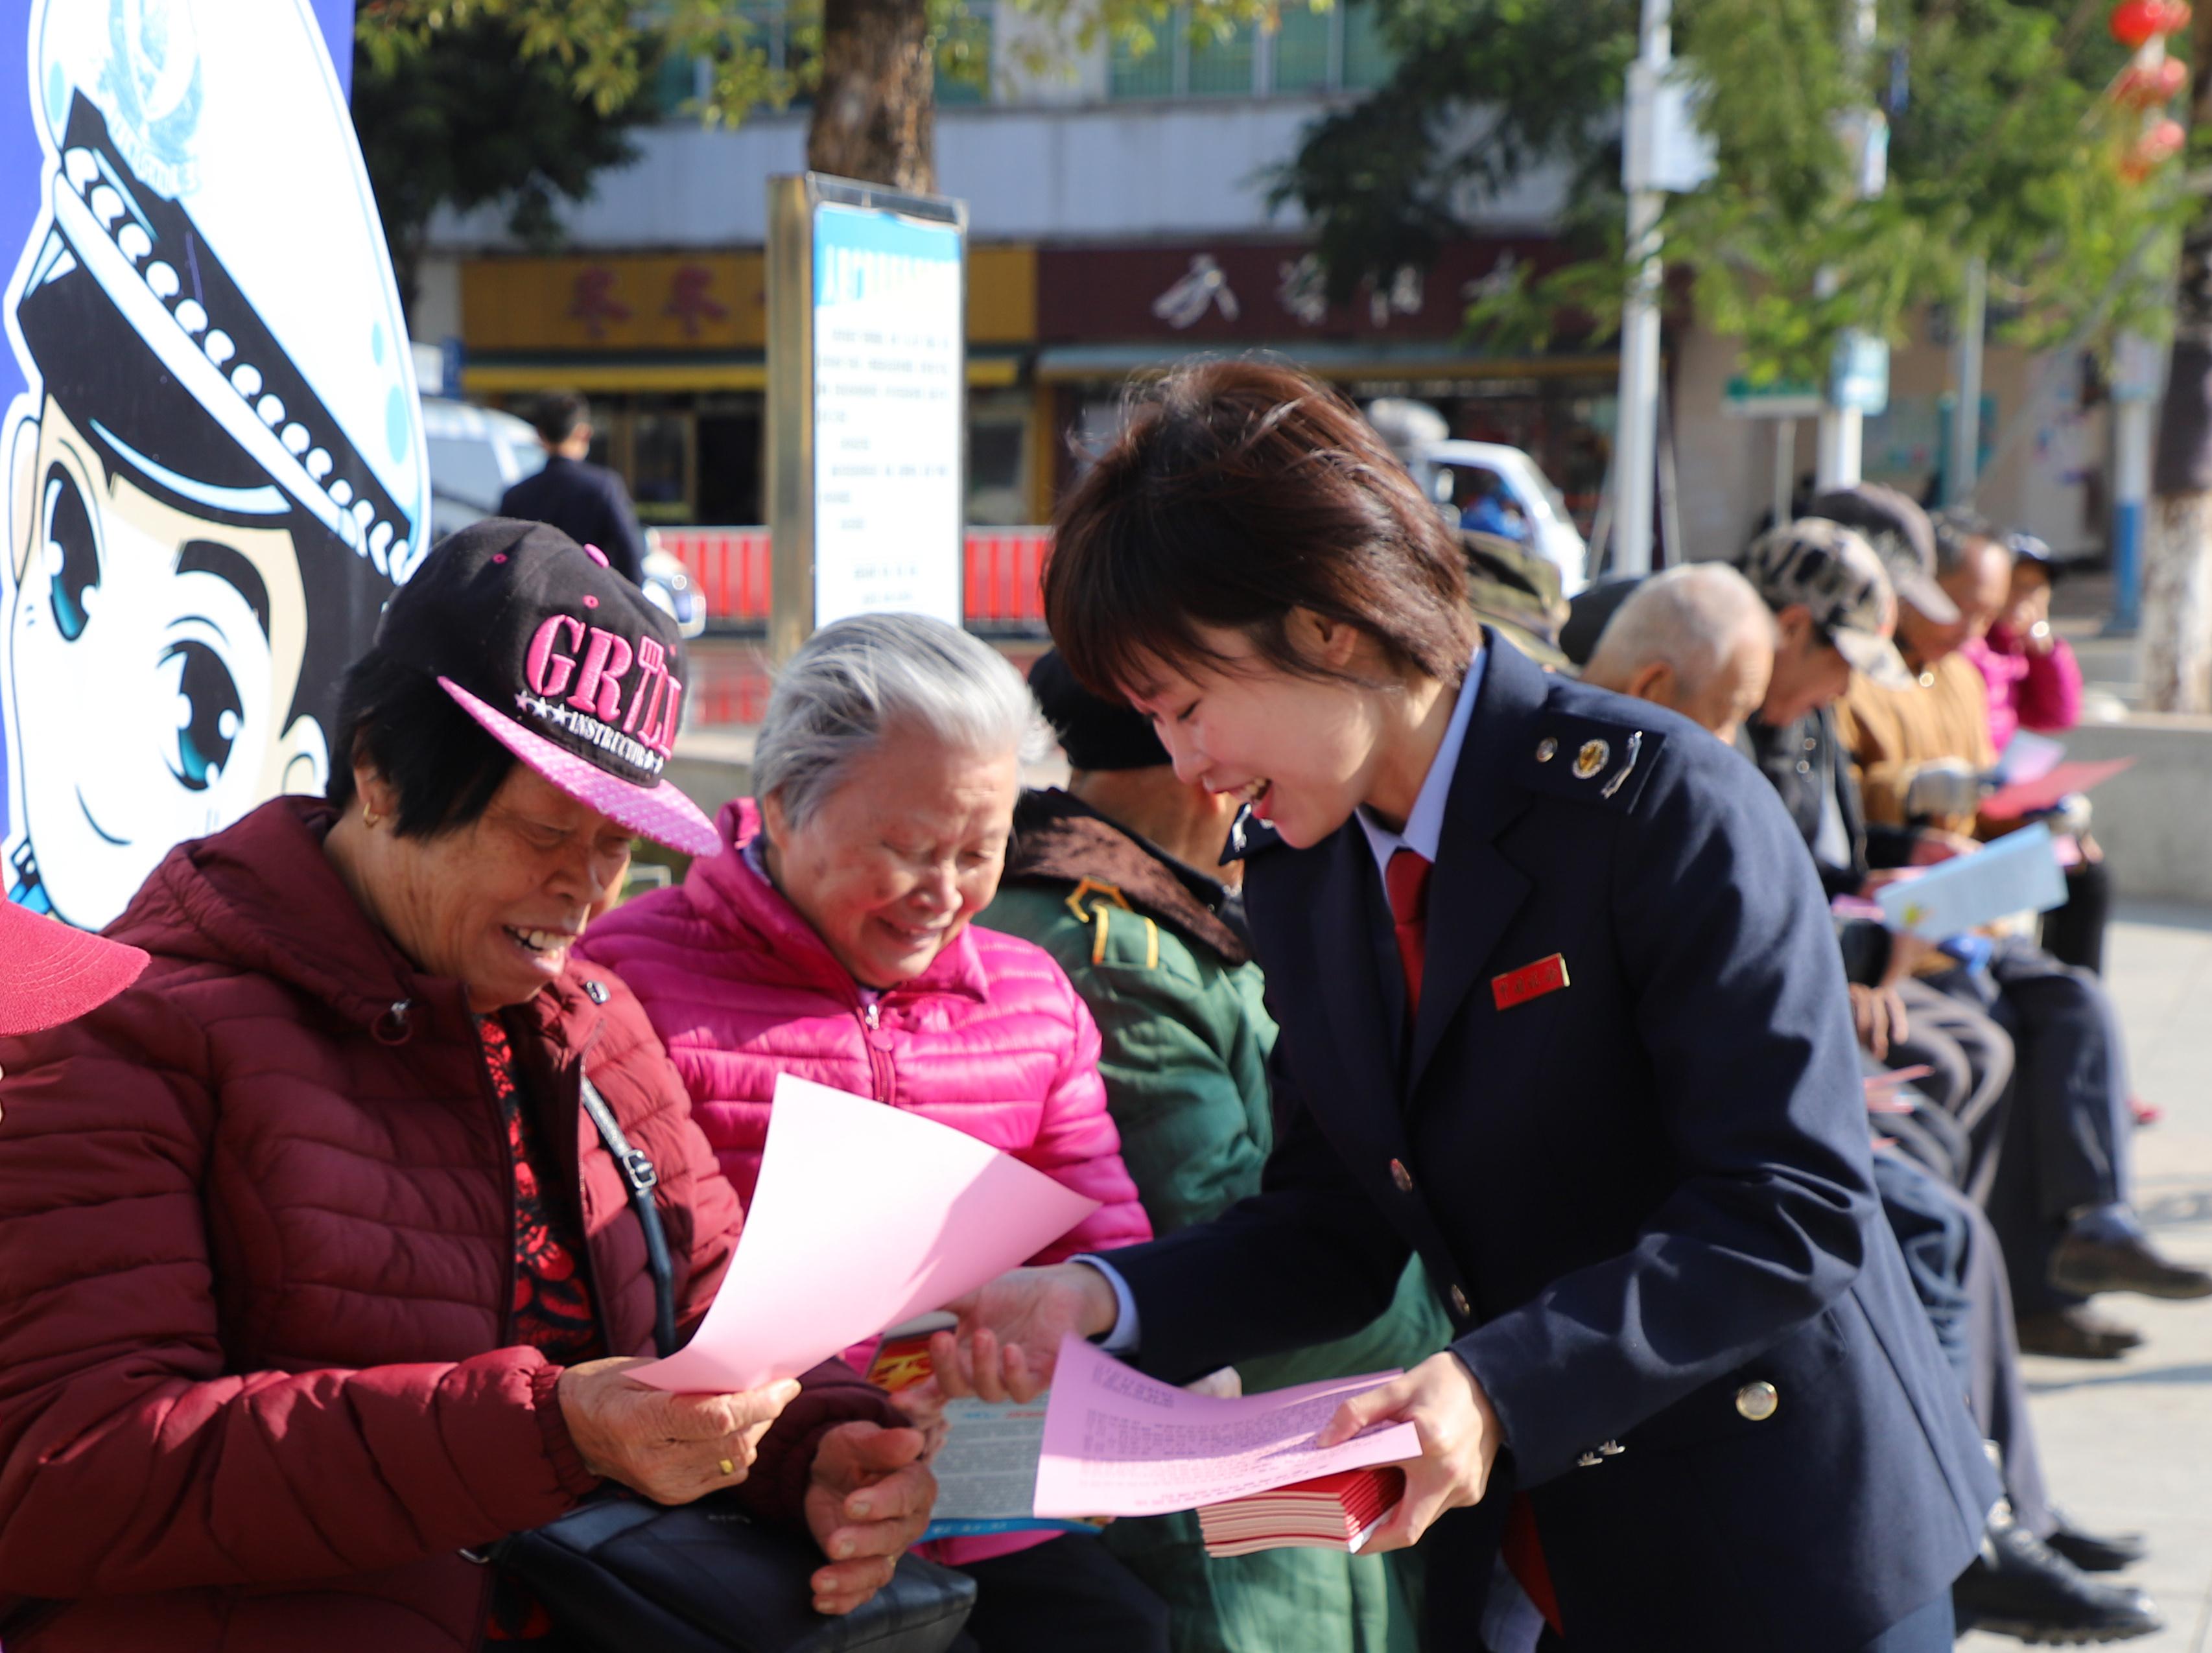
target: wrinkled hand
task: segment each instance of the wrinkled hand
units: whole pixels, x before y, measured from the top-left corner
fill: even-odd
[[[1869,987],[1855,983],[1848,987],[1858,1040],[1877,1060],[1887,1060],[1893,1041],[1903,1041],[1910,1033],[1905,1002],[1893,988]]]
[[[855,1610],[890,1581],[898,1557],[919,1538],[927,1523],[937,1486],[922,1457],[923,1435],[915,1429],[885,1429],[868,1422],[842,1424],[825,1435],[816,1455],[804,1506],[810,1531],[830,1563],[810,1577],[816,1612],[839,1616]]]
[[[1404,1464],[1407,1484],[1404,1497],[1363,1548],[1363,1553],[1411,1547],[1444,1511],[1476,1504],[1483,1496],[1500,1443],[1500,1426],[1491,1403],[1468,1368],[1451,1352],[1444,1350],[1389,1383],[1346,1400],[1316,1440],[1323,1448],[1341,1443],[1377,1423],[1407,1421],[1415,1424],[1421,1444],[1421,1457]]]
[[[1917,867],[1936,865],[1962,855],[1977,852],[1981,848],[1980,842],[1963,835],[1932,829],[1922,829],[1916,833],[1909,854],[1910,863]]]
[[[618,1482],[664,1505],[681,1505],[742,1481],[766,1431],[799,1391],[798,1382],[785,1380],[753,1390],[717,1395],[678,1395],[650,1387],[628,1375],[647,1360],[623,1357],[586,1363],[564,1370],[555,1391],[568,1431],[587,1469],[595,1475]]]
[[[945,1415],[945,1396],[941,1387],[933,1377],[891,1394],[891,1404],[905,1417],[909,1425],[921,1433],[925,1443],[922,1456],[925,1462],[933,1461],[949,1435],[951,1426]]]
[[[1048,1386],[1061,1338],[1070,1331],[1087,1339],[1111,1331],[1119,1310],[1113,1288],[1100,1271],[1079,1262],[1012,1271],[946,1307],[959,1316],[957,1330],[935,1334],[930,1347],[935,1380],[948,1397],[1027,1402]]]
[[[1983,793],[1982,776],[1961,758],[1942,758],[1922,764],[1911,775],[1902,805],[1907,817],[1970,815],[1978,809]]]

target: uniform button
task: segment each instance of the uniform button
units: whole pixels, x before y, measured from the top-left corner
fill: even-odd
[[[1400,1159],[1393,1158],[1389,1164],[1389,1171],[1392,1182],[1401,1194],[1411,1194],[1413,1189],[1413,1180],[1408,1170]]]
[[[1800,775],[1805,775],[1809,773],[1810,766],[1808,761],[1800,760],[1796,763],[1796,771]]]
[[[1463,1319],[1468,1317],[1471,1312],[1469,1302],[1462,1289],[1456,1284],[1449,1288],[1449,1299],[1455,1314]]]
[[[1556,755],[1559,747],[1556,739],[1547,736],[1539,742],[1535,753],[1538,763],[1549,763]]]
[[[1817,738],[1808,736],[1804,739],[1803,745],[1804,750],[1809,752],[1817,749]]]
[[[1778,1408],[1778,1393],[1773,1383],[1761,1380],[1746,1384],[1738,1390],[1735,1398],[1735,1410],[1747,1420],[1759,1422],[1771,1419]]]

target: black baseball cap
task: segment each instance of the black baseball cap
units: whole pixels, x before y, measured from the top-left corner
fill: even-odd
[[[1054,726],[1073,769],[1089,771],[1126,770],[1168,765],[1171,761],[1148,719],[1126,705],[1115,705],[1091,694],[1077,682],[1056,648],[1043,653],[1030,668],[1028,682],[1045,719]]]
[[[648,838],[696,856],[718,853],[721,838],[703,812],[664,776],[680,722],[686,667],[676,623],[611,568],[604,554],[546,524],[489,517],[459,531],[436,545],[386,607],[375,647],[435,677],[446,691],[501,744],[560,790]]]

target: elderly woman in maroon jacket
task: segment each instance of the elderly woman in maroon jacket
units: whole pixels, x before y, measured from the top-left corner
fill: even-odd
[[[447,541],[391,605],[374,648],[348,675],[329,801],[282,799],[165,860],[111,933],[152,956],[138,984],[68,1029],[0,1043],[0,1633],[12,1653],[77,1649],[448,1650],[550,1633],[543,1617],[459,1553],[550,1521],[609,1480],[672,1504],[731,1487],[759,1514],[806,1524],[835,1560],[813,1576],[817,1607],[846,1612],[882,1585],[933,1496],[919,1436],[842,1366],[746,1394],[673,1396],[629,1375],[652,1346],[655,1305],[643,1238],[615,1165],[579,1107],[586,1075],[659,1171],[682,1325],[696,1322],[724,1273],[741,1223],[738,1200],[688,1114],[683,1087],[635,1001],[613,976],[570,960],[569,946],[622,882],[633,830],[703,854],[715,846],[706,821],[660,777],[681,701],[681,652],[671,622],[558,531],[494,520]]]

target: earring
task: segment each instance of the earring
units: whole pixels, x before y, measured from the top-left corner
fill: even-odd
[[[364,829],[374,830],[382,817],[374,808],[364,801],[362,817]]]

